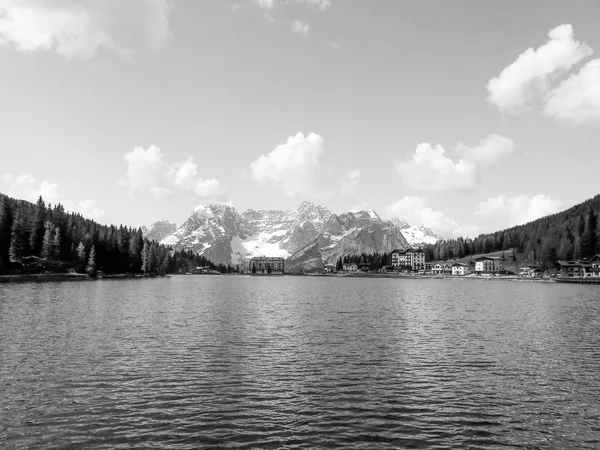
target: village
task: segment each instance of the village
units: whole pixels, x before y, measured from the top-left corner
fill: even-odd
[[[320,273],[327,274],[340,274],[357,275],[370,273],[389,274],[401,274],[461,277],[474,277],[478,276],[493,277],[505,277],[531,279],[547,279],[564,282],[579,282],[600,283],[600,253],[587,260],[567,261],[558,261],[554,267],[543,267],[539,264],[527,263],[519,266],[513,263],[510,268],[505,267],[506,258],[502,256],[480,256],[468,261],[444,262],[427,262],[426,253],[421,249],[414,249],[410,248],[405,250],[392,250],[391,255],[391,264],[385,265],[378,269],[373,269],[371,263],[343,262],[340,267],[333,264],[326,265]],[[299,272],[285,272],[285,258],[271,257],[253,257],[249,263],[248,273],[256,275],[277,275],[290,274]]]

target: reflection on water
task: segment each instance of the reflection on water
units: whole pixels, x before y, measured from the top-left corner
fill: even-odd
[[[600,448],[600,289],[591,286],[462,280],[339,279],[300,277],[175,276],[168,279],[0,285],[0,447],[13,448],[421,448]]]

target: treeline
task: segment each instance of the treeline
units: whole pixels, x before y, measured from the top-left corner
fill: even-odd
[[[43,271],[65,272],[71,270],[96,276],[98,270],[108,273],[126,273],[165,274],[172,265],[169,248],[144,238],[141,230],[123,226],[101,225],[76,213],[66,212],[61,204],[47,206],[41,196],[35,204],[27,201],[13,199],[0,193],[0,273],[29,273]]]
[[[208,267],[212,270],[222,273],[239,273],[240,269],[239,265],[233,266],[234,265],[220,263],[216,264],[202,255],[198,255],[194,251],[182,249],[182,250],[171,252],[172,254],[169,264],[169,273],[184,273],[193,271],[197,267]]]
[[[383,252],[385,253],[381,253],[373,252],[375,253],[368,254],[364,253],[347,255],[343,257],[339,257],[336,263],[336,270],[343,270],[343,264],[350,263],[360,264],[367,263],[369,264],[369,270],[377,270],[383,267],[391,264],[391,253]]]
[[[473,239],[466,239],[462,238],[439,241],[433,245],[429,245],[424,248],[427,260],[446,260],[465,257],[470,255],[500,251],[512,250],[511,256],[516,259],[527,259],[540,262],[550,266],[555,264],[559,260],[571,260],[586,259],[600,252],[600,230],[597,216],[600,212],[600,194],[565,211],[538,219],[529,223],[493,233],[481,235]]]

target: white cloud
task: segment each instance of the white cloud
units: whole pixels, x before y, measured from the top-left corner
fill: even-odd
[[[347,211],[354,213],[367,210],[368,208],[368,204],[367,202],[363,202],[361,203],[353,206]]]
[[[545,115],[557,121],[570,125],[600,125],[600,59],[595,59],[587,63],[577,74],[573,74],[561,83],[552,91],[546,97],[546,103],[544,111]]]
[[[45,179],[39,183],[31,173],[25,173],[16,176],[10,173],[0,175],[0,191],[11,197],[35,202],[40,195],[44,198],[46,202],[56,203],[60,202],[63,196],[58,189],[58,184],[52,183]]]
[[[338,43],[334,42],[330,42],[328,45],[332,50],[336,51],[341,49],[341,45]]]
[[[303,34],[301,35],[307,36],[309,31],[309,25],[299,20],[294,20],[291,25],[292,31],[296,33]]]
[[[476,166],[472,162],[462,159],[455,163],[452,159],[446,156],[444,148],[440,145],[434,147],[428,143],[421,143],[417,147],[411,160],[396,162],[395,169],[407,186],[415,189],[432,190],[466,190],[477,187],[476,176]]]
[[[77,203],[65,197],[59,190],[58,184],[46,180],[38,181],[31,173],[24,173],[18,176],[8,173],[0,176],[0,191],[13,198],[27,200],[31,202],[36,202],[41,195],[46,205],[50,204],[55,205],[60,203],[68,211],[77,212],[81,213],[84,217],[95,220],[100,223],[110,223],[111,219],[106,213],[95,206],[95,202],[90,199]]]
[[[441,211],[433,209],[426,198],[414,196],[406,196],[394,203],[389,205],[384,210],[388,218],[398,217],[412,225],[417,226],[423,226],[429,228],[437,234],[445,238],[467,237],[474,237],[479,234],[479,228],[476,226],[462,226],[453,218],[448,216]]]
[[[323,11],[325,10],[331,6],[331,1],[329,0],[295,0],[299,3],[305,4],[311,7],[314,7]]]
[[[345,175],[340,189],[340,193],[344,195],[354,195],[358,190],[358,184],[361,176],[361,172],[358,168],[350,171]]]
[[[114,51],[122,57],[130,57],[135,51],[157,48],[172,36],[167,25],[172,3],[168,0],[136,0],[118,1],[96,0],[0,0],[0,43],[10,44],[20,51],[53,50],[68,59],[79,58],[85,59],[93,57],[100,48]]]
[[[257,6],[263,9],[268,10],[273,10],[275,6],[276,2],[275,0],[252,0],[253,3]]]
[[[112,222],[109,216],[102,210],[96,207],[96,202],[90,199],[88,199],[78,203],[73,210],[80,212],[84,217],[94,220],[99,223],[104,224],[109,224]],[[65,209],[69,209],[66,205]]]
[[[474,214],[489,222],[491,228],[495,230],[524,224],[544,216],[552,214],[560,211],[562,205],[561,201],[552,198],[543,194],[541,194],[531,197],[524,195],[509,197],[502,195],[480,202]]]
[[[557,27],[549,31],[547,43],[542,45],[536,50],[529,48],[518,57],[515,62],[503,69],[499,76],[490,80],[486,86],[489,93],[487,100],[502,112],[519,112],[531,104],[541,94],[545,94],[550,88],[556,76],[567,72],[576,64],[592,54],[594,50],[586,44],[574,40],[573,26],[566,24]]]
[[[318,9],[322,11],[326,10],[331,4],[331,0],[294,0],[294,4],[295,3]],[[270,11],[274,10],[276,6],[284,2],[280,0],[251,0],[255,5],[265,10]],[[286,1],[285,3],[291,3],[290,1]]]
[[[241,9],[241,5],[237,4],[233,4],[231,9],[232,13],[234,13]]]
[[[270,184],[276,188],[282,190],[285,195],[292,198],[298,195],[305,196],[319,196],[319,191],[317,185],[317,174],[321,168],[319,160],[324,153],[323,138],[311,132],[306,138],[301,132],[289,138],[286,143],[278,146],[267,155],[262,155],[250,165],[252,178],[261,185]]]
[[[138,192],[147,192],[151,194],[157,199],[162,199],[177,194],[191,194],[196,197],[212,199],[216,201],[225,200],[226,193],[217,179],[203,179],[198,176],[198,167],[192,157],[185,161],[168,164],[164,161],[164,157],[159,147],[151,146],[147,149],[136,147],[123,157],[127,163],[127,172],[126,179],[120,181],[121,186],[128,188],[131,196]]]
[[[504,158],[514,154],[518,151],[518,147],[512,139],[502,136],[496,134],[492,134],[482,139],[479,145],[474,147],[470,147],[462,143],[458,144],[456,149],[465,159],[474,163],[490,164],[495,162],[502,158]]]

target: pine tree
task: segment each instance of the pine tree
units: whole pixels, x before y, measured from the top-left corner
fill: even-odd
[[[93,244],[91,249],[90,252],[90,256],[88,259],[87,268],[86,266],[85,270],[90,277],[95,278],[96,276],[96,248]]]
[[[3,197],[0,196],[0,267],[7,265],[9,261],[9,252],[13,219],[12,211],[7,200]]]
[[[149,250],[147,241],[145,241],[143,245],[143,247],[141,251],[141,258],[142,264],[141,269],[145,277],[147,272],[149,272]]]
[[[11,228],[11,237],[9,251],[9,262],[17,262],[23,257],[26,250],[26,246],[25,233],[23,219],[19,211],[18,211]]]
[[[80,262],[85,262],[86,256],[85,246],[84,246],[83,242],[80,241],[77,247],[77,256]]]
[[[597,217],[594,213],[594,211],[590,209],[587,220],[585,226],[583,234],[580,241],[580,254],[582,258],[590,258],[595,254],[598,241],[598,237],[596,233],[597,223]]]
[[[41,196],[40,195],[35,206],[35,212],[31,224],[29,238],[29,246],[32,253],[38,256],[42,250],[42,243],[45,231],[45,224],[46,206]]]
[[[60,256],[61,243],[60,228],[57,226],[54,231],[53,247],[53,251],[54,257],[58,260]]]
[[[49,221],[44,224],[45,231],[43,237],[43,241],[41,251],[41,257],[46,259],[53,257],[53,224]]]

